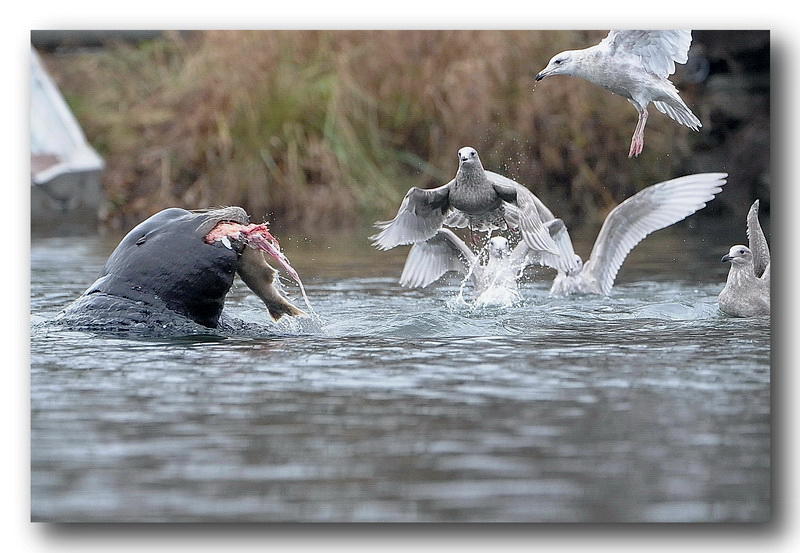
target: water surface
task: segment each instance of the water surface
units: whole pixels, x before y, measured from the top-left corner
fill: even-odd
[[[227,315],[276,329],[274,337],[117,338],[64,330],[45,323],[93,282],[118,238],[33,238],[31,265],[31,401],[32,517],[36,520],[97,521],[762,521],[770,514],[770,330],[768,319],[739,320],[720,315],[715,302],[728,269],[718,259],[738,238],[682,226],[648,237],[626,262],[611,297],[549,298],[549,272],[531,276],[520,286],[524,302],[511,307],[476,309],[454,299],[460,286],[456,277],[425,290],[405,290],[396,284],[407,247],[385,252],[371,250],[362,235],[281,242],[305,281],[318,321],[271,323],[260,301],[238,280],[225,305]],[[576,250],[586,255],[592,244],[579,236]]]

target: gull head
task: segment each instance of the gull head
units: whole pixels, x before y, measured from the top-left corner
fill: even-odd
[[[573,263],[571,267],[567,271],[567,275],[574,275],[580,273],[583,267],[583,262],[580,256],[574,253]]]
[[[565,51],[553,56],[546,67],[533,77],[537,82],[553,75],[573,75],[575,70],[577,57],[576,51]]]
[[[488,248],[489,254],[491,258],[500,259],[506,257],[510,254],[510,250],[508,241],[505,237],[499,236],[489,239]]]
[[[753,255],[749,248],[743,245],[736,245],[730,248],[729,253],[722,257],[721,262],[729,262],[737,265],[741,265],[753,262]]]
[[[459,167],[466,166],[482,166],[477,152],[474,148],[470,147],[463,147],[458,150]]]

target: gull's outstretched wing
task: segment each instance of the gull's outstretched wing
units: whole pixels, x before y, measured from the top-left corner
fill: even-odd
[[[541,221],[543,226],[556,246],[555,252],[542,249],[533,249],[525,242],[528,248],[521,248],[519,244],[515,250],[518,256],[523,255],[528,257],[528,264],[537,264],[547,266],[567,272],[576,267],[575,254],[569,234],[562,220],[556,218],[548,207],[534,194],[518,183],[501,175],[486,170],[487,175],[496,185],[515,186],[523,189],[521,196],[528,211],[535,214],[537,219]],[[513,219],[515,212],[511,210],[508,219]]]
[[[467,245],[450,230],[442,228],[438,230],[434,236],[426,241],[415,243],[409,252],[400,280],[400,284],[405,287],[426,287],[448,272],[455,271],[467,274],[471,265],[476,265],[476,257]],[[480,267],[475,266],[473,271],[479,271]]]
[[[506,202],[505,209],[507,223],[519,229],[524,240],[531,249],[549,252],[555,255],[559,254],[557,247],[548,231],[544,226],[541,215],[537,209],[537,202],[541,203],[532,192],[522,185],[508,178],[490,171],[484,171],[500,198]]]
[[[770,263],[770,253],[767,241],[760,224],[758,217],[759,206],[760,202],[757,199],[750,208],[747,218],[747,234],[749,241],[749,248],[753,254],[755,274],[758,278],[762,277],[767,267]]]
[[[379,222],[374,225],[381,231],[370,237],[377,248],[381,250],[387,250],[401,245],[424,241],[432,237],[442,225],[445,219],[445,215],[449,208],[449,188],[452,182],[434,189],[421,189],[413,186],[406,194],[395,218],[389,221]]]
[[[666,78],[675,72],[675,62],[686,63],[692,38],[690,30],[611,30],[607,36],[599,43],[599,47],[606,50],[611,56],[635,56],[640,60],[645,70],[662,78]]]
[[[531,250],[524,241],[520,242],[511,253],[511,258],[513,265],[521,269],[529,265],[538,265],[550,267],[568,273],[579,267],[581,262],[576,255],[566,226],[561,218],[553,218],[544,223],[544,224],[554,241],[559,251],[558,255],[543,251]]]
[[[704,173],[686,176],[659,183],[645,188],[616,207],[606,218],[595,242],[590,258],[583,269],[586,275],[596,279],[603,294],[609,294],[616,276],[627,255],[638,243],[651,233],[680,221],[703,207],[718,193],[726,182],[727,173]]]

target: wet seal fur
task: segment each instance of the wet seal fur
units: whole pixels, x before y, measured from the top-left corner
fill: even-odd
[[[141,222],[125,236],[108,259],[99,278],[74,302],[58,316],[63,321],[81,327],[89,326],[108,330],[155,327],[188,330],[192,327],[218,328],[226,296],[238,272],[245,284],[263,300],[274,320],[284,315],[300,315],[304,313],[284,298],[273,284],[277,271],[268,265],[261,252],[248,247],[242,241],[230,240],[230,249],[220,241],[208,245],[203,239],[217,224],[224,221],[246,225],[250,222],[247,213],[240,207],[228,207],[213,210],[191,211],[179,208],[166,209]]]

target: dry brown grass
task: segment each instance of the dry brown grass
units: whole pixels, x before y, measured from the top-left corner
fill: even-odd
[[[688,151],[688,131],[657,114],[648,123],[645,152],[637,161],[625,157],[637,115],[626,101],[578,79],[560,77],[539,82],[534,93],[532,76],[559,50],[588,46],[603,36],[603,32],[529,31],[210,31],[187,36],[172,34],[137,46],[119,45],[94,53],[71,54],[49,64],[91,140],[106,158],[107,223],[123,229],[164,206],[177,205],[189,208],[231,204],[242,205],[256,218],[264,216],[297,232],[349,226],[390,216],[408,187],[439,185],[452,177],[457,166],[455,151],[466,144],[478,148],[486,167],[524,182],[556,211],[577,221],[586,214],[601,218],[615,203],[646,185],[675,175]]]

